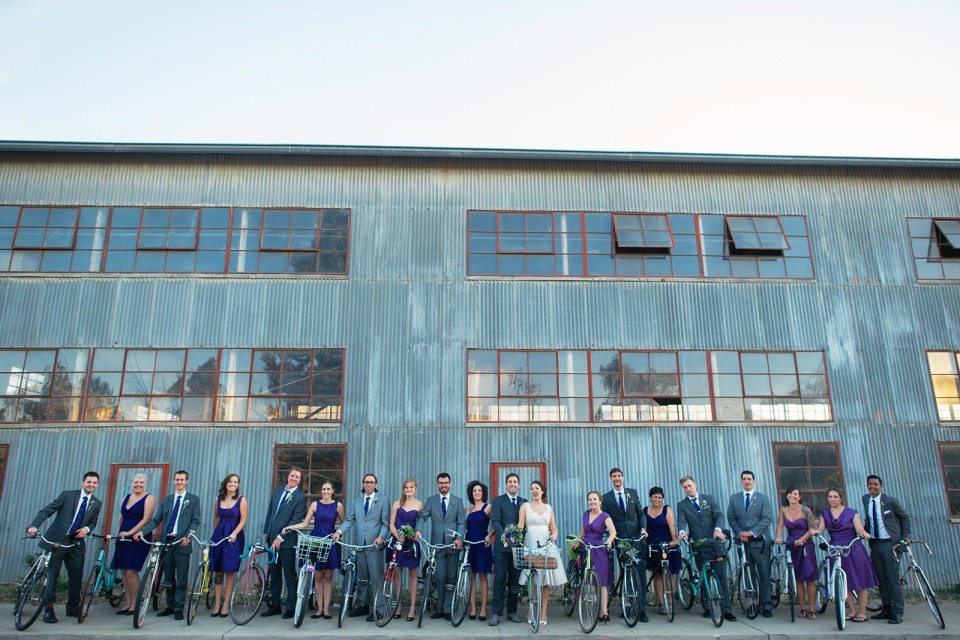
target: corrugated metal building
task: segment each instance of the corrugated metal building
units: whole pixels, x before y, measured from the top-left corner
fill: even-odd
[[[99,470],[112,524],[133,471],[147,469],[152,492],[167,493],[175,469],[191,471],[190,488],[212,502],[222,476],[237,471],[259,530],[269,489],[291,464],[306,466],[308,494],[329,476],[349,499],[366,471],[378,473],[381,490],[393,500],[406,476],[418,479],[421,499],[433,493],[436,473],[450,471],[457,496],[471,478],[501,486],[505,472],[520,469],[524,482],[543,475],[563,533],[577,532],[588,489],[608,490],[608,470],[618,465],[641,494],[659,483],[673,504],[681,495],[677,479],[691,472],[704,492],[726,497],[738,490],[740,469],[756,471],[759,490],[772,495],[798,483],[816,505],[828,485],[839,484],[857,510],[867,474],[875,471],[913,513],[915,533],[933,542],[937,552],[927,563],[937,584],[954,585],[960,558],[956,524],[960,519],[960,402],[956,397],[960,310],[957,269],[960,162],[941,161],[343,147],[52,144],[7,142],[0,145],[0,533],[14,541],[43,504],[89,469]],[[20,573],[26,542],[0,549],[0,577]]]

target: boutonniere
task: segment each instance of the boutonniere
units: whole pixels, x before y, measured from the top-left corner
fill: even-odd
[[[883,502],[881,500],[880,504],[880,508],[881,510],[885,510],[887,507],[887,505]]]
[[[189,499],[185,499],[182,505],[183,508],[187,507],[190,504],[190,500]]]
[[[625,499],[626,503],[632,503],[633,501],[632,497],[630,493],[624,492]]]
[[[701,510],[702,509],[709,507],[709,505],[705,500],[701,500],[700,503]]]

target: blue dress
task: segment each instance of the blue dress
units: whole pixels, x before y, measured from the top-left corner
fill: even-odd
[[[404,543],[397,559],[399,566],[407,568],[418,568],[420,563],[420,548],[418,542],[408,541]],[[395,518],[395,526],[398,531],[403,525],[408,525],[416,529],[416,522],[420,512],[417,510],[408,511],[399,506]]]
[[[672,540],[666,515],[669,505],[664,504],[660,515],[654,517],[650,516],[648,511],[649,507],[644,507],[643,511],[647,519],[648,545],[647,570],[654,574],[661,571],[661,552],[658,544],[664,542],[668,543]],[[671,574],[678,574],[681,569],[681,554],[679,545],[668,549],[667,555],[668,559],[668,569]]]
[[[150,548],[144,541],[117,541],[113,559],[111,563],[111,569],[119,569],[140,571],[149,552]],[[143,519],[147,494],[128,509],[127,504],[131,494],[127,494],[123,501],[120,512],[121,516],[120,531],[129,531]],[[147,533],[143,539],[151,541],[151,534]]]
[[[603,537],[607,530],[605,524],[610,515],[602,511],[591,523],[590,517],[592,513],[588,509],[583,515],[584,541],[591,545],[603,545]],[[612,585],[612,575],[609,552],[606,548],[590,549],[592,566],[596,573],[601,585],[606,586]]]
[[[238,571],[240,566],[240,557],[245,547],[245,539],[244,532],[240,531],[236,539],[232,544],[228,539],[210,549],[210,558],[211,570],[215,572],[233,573]],[[218,499],[217,506],[219,521],[211,538],[213,543],[229,537],[241,520],[240,505],[242,497],[237,499],[236,503],[231,508],[224,508]]]
[[[485,510],[487,506],[485,502],[482,509],[468,514],[466,520],[466,532],[465,537],[467,541],[474,542],[482,541],[488,535],[490,519]],[[469,545],[468,560],[474,573],[481,574],[491,574],[493,561],[492,549],[482,544]]]
[[[879,582],[869,557],[863,545],[858,542],[852,546],[849,553],[843,560],[842,566],[847,576],[848,590],[857,591],[877,586]],[[840,516],[834,520],[832,513],[829,508],[822,512],[826,531],[830,532],[831,545],[846,545],[857,537],[856,531],[853,525],[853,519],[857,515],[855,510],[845,507]]]
[[[314,527],[310,534],[312,536],[323,537],[331,534],[336,531],[336,521],[338,514],[338,508],[339,502],[335,501],[328,504],[324,504],[318,500],[316,503],[316,508],[314,516]],[[330,570],[339,568],[340,564],[339,545],[333,544],[330,550],[327,561],[315,563],[315,570]]]

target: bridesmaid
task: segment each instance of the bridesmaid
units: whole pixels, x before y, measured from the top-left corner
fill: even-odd
[[[314,526],[310,533],[311,536],[322,537],[328,536],[336,531],[337,525],[344,520],[344,509],[342,503],[334,499],[335,490],[333,484],[328,481],[321,485],[321,498],[313,503],[309,508],[303,521],[299,524],[284,528],[284,534],[291,529],[306,529],[313,520]],[[312,619],[331,619],[330,605],[333,589],[333,570],[340,566],[339,546],[333,543],[326,561],[315,563],[314,577],[317,606],[317,611],[311,615]]]
[[[413,621],[415,617],[417,590],[417,572],[420,562],[420,545],[412,539],[408,540],[400,533],[400,528],[406,525],[416,528],[416,522],[423,506],[421,501],[416,498],[418,485],[411,477],[403,481],[401,498],[394,502],[391,509],[390,524],[389,528],[394,538],[403,544],[397,560],[400,567],[408,568],[409,577],[410,605],[406,621]]]
[[[848,555],[844,558],[843,567],[847,577],[848,592],[847,597],[848,614],[847,619],[857,623],[866,622],[866,610],[868,598],[868,589],[879,584],[868,554],[862,544],[857,543],[852,546]],[[830,532],[831,545],[846,545],[858,537],[869,540],[870,536],[864,528],[857,512],[843,505],[841,493],[836,489],[830,489],[827,494],[829,508],[823,511],[817,533],[821,534],[826,530]],[[853,592],[857,594],[857,608],[854,607]]]
[[[816,555],[812,539],[815,524],[812,511],[802,504],[801,493],[797,487],[789,487],[785,493],[786,506],[780,508],[776,529],[775,541],[779,544],[784,544],[783,532],[786,528],[786,542],[790,547],[797,587],[801,618],[816,619],[816,601],[818,570]]]
[[[607,550],[590,548],[592,568],[596,571],[601,587],[601,596],[599,616],[599,622],[609,622],[608,607],[608,587],[612,585],[612,573],[610,563],[610,553],[616,538],[617,533],[612,520],[609,515],[601,510],[602,497],[599,492],[592,491],[587,494],[588,509],[584,513],[582,519],[582,527],[578,537],[589,545],[602,545],[604,532],[609,535],[606,544]]]
[[[135,602],[140,583],[139,573],[149,551],[149,545],[142,541],[134,541],[130,538],[144,527],[153,517],[156,507],[156,497],[146,492],[147,476],[142,473],[138,473],[132,478],[131,493],[126,495],[121,506],[121,522],[118,537],[130,540],[117,542],[110,569],[123,569],[124,597],[123,607],[117,611],[117,615],[130,615],[134,613]],[[148,531],[145,540],[150,541],[150,535]]]
[[[215,528],[211,539],[214,543],[224,540],[221,544],[210,548],[210,561],[211,571],[215,572],[213,607],[211,617],[227,617],[229,613],[229,606],[236,580],[236,574],[240,566],[240,557],[245,547],[244,529],[248,515],[248,505],[245,497],[240,494],[240,477],[236,474],[228,474],[221,483],[214,511],[214,522]]]
[[[681,556],[675,524],[675,517],[672,508],[663,502],[665,490],[658,486],[653,486],[648,493],[651,505],[643,509],[647,521],[648,541],[648,556],[646,564],[647,570],[654,578],[654,588],[658,605],[658,613],[664,616],[667,612],[664,597],[664,578],[667,578],[667,588],[673,590],[675,586],[675,577],[681,571]],[[669,577],[662,575],[662,560],[659,547],[660,543],[669,543],[669,548],[667,553]]]
[[[567,583],[567,576],[560,559],[559,549],[555,546],[558,536],[556,518],[551,506],[545,502],[546,496],[546,489],[542,482],[535,480],[530,485],[530,500],[522,505],[519,512],[518,527],[525,530],[523,546],[535,548],[546,546],[548,541],[555,543],[546,553],[557,561],[557,568],[540,571],[543,579],[542,596],[542,605],[540,625],[547,625],[547,610],[551,587],[558,587]],[[530,572],[525,571],[521,574],[520,583],[524,585]]]
[[[479,621],[487,620],[486,612],[488,591],[488,576],[491,572],[493,563],[492,546],[495,535],[490,528],[492,506],[488,502],[488,489],[486,485],[475,480],[468,483],[467,496],[471,506],[467,510],[465,539],[470,542],[484,542],[484,544],[469,545],[468,560],[474,575],[471,587],[469,616],[471,620],[476,618],[475,597],[478,581],[481,597]]]

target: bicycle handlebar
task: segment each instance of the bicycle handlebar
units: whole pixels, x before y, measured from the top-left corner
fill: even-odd
[[[855,538],[845,545],[835,545],[830,543],[822,535],[818,534],[816,537],[820,539],[821,541],[819,545],[820,549],[827,551],[831,557],[835,557],[839,555],[847,556],[853,545],[861,540],[859,537]]]
[[[68,549],[73,547],[79,544],[76,542],[70,545],[66,545],[48,540],[42,534],[38,533],[33,536],[26,536],[21,539],[34,539],[39,538],[56,549]]]
[[[195,534],[196,533],[192,531],[188,533],[188,537],[196,541],[202,547],[216,547],[224,542],[229,540],[229,537],[224,538],[219,541],[215,543],[211,540],[203,541],[198,538]]]
[[[276,553],[270,548],[265,546],[261,543],[256,543],[252,544],[248,544],[243,552],[239,557],[242,559],[248,557],[253,553],[267,552],[268,556],[268,565],[274,563],[276,558]]]

